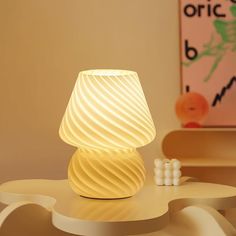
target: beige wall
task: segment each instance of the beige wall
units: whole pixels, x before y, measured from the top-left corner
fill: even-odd
[[[18,178],[62,178],[66,177],[67,164],[74,149],[61,141],[58,136],[58,128],[72,89],[79,71],[90,68],[117,68],[134,70],[138,72],[157,128],[157,139],[151,144],[142,150],[146,164],[151,171],[152,161],[158,155],[159,145],[165,133],[179,125],[174,114],[174,103],[179,93],[178,7],[177,0],[33,0],[0,0],[0,106],[1,110],[0,123],[0,182]]]

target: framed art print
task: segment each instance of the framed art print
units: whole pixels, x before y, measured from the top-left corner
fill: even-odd
[[[181,80],[182,92],[194,91],[204,96],[207,100],[210,106],[209,113],[204,123],[206,127],[236,127],[236,0],[180,0],[180,12],[181,50]]]

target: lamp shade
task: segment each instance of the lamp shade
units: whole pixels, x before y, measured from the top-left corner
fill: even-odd
[[[99,149],[119,149],[136,148],[144,145],[152,141],[155,136],[155,129],[138,76],[136,72],[124,70],[89,70],[80,72],[70,99],[59,130],[60,137],[67,143],[80,148]]]

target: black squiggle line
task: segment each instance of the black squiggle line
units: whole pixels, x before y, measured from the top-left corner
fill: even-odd
[[[226,93],[228,89],[229,90],[232,87],[235,82],[236,84],[236,76],[233,76],[230,80],[227,85],[223,87],[220,93],[221,94],[217,93],[212,103],[212,107],[216,106],[217,104],[218,102],[219,104]]]

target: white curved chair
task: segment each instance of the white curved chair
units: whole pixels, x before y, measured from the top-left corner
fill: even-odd
[[[160,231],[148,234],[143,234],[143,236],[190,236],[188,235],[195,236],[236,236],[236,231],[232,224],[228,222],[224,216],[214,209],[206,206],[189,206],[176,213],[172,216],[170,224],[167,227]]]

